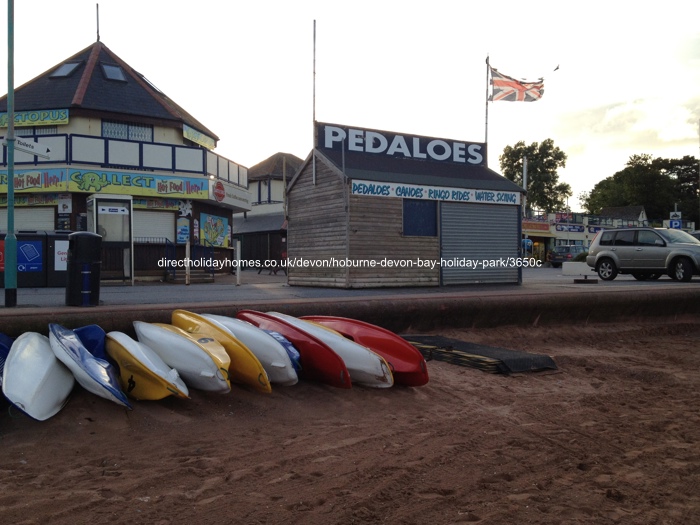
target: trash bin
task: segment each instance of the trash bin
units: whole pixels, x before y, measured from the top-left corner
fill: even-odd
[[[101,257],[101,245],[102,237],[98,234],[87,232],[75,232],[68,236],[67,272],[66,279],[66,306],[95,306],[99,304]]]

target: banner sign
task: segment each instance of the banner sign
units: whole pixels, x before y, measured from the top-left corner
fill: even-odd
[[[26,195],[19,194],[21,195],[15,195],[14,204],[16,207],[33,206],[58,206],[60,201],[58,194],[38,194]],[[0,195],[0,207],[7,207],[7,195]]]
[[[381,165],[385,159],[413,160],[462,166],[486,166],[486,143],[462,142],[453,140],[350,127],[334,124],[316,123],[316,147],[330,157],[337,161],[339,156],[332,153],[343,153],[347,156],[348,166],[359,167],[360,160]]]
[[[522,230],[543,231],[549,232],[550,226],[548,222],[533,221],[523,220],[522,223]]]
[[[201,222],[200,232],[202,240],[206,241],[206,245],[218,247],[229,247],[230,231],[229,221],[227,217],[222,217],[202,213],[200,214]]]
[[[575,225],[557,224],[556,226],[556,230],[562,232],[584,232],[586,228],[582,225]]]
[[[352,180],[352,187],[351,191],[353,195],[359,195],[381,197],[405,198],[459,202],[513,205],[520,205],[520,193],[499,191],[470,189],[395,183],[383,183],[374,181]]]
[[[48,170],[15,172],[14,187],[17,193],[57,192],[62,193],[68,192],[103,193],[151,197],[199,199],[210,199],[209,178],[197,177],[178,177],[130,172],[126,173],[122,172],[83,170],[47,169]],[[0,173],[0,193],[7,193],[7,171]]]
[[[212,138],[205,134],[200,132],[195,129],[183,124],[183,137],[204,147],[208,149],[214,149],[216,145],[215,139]]]
[[[57,125],[67,125],[69,122],[69,109],[48,109],[50,110],[27,111],[14,112],[14,123],[15,127],[50,126]],[[5,112],[0,114],[0,127],[8,127],[8,114]]]

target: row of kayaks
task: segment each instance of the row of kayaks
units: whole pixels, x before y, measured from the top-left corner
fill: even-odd
[[[14,339],[0,333],[0,378],[3,393],[9,402],[34,419],[45,420],[59,412],[66,403],[76,381],[89,392],[131,409],[131,400],[157,400],[170,396],[190,398],[189,388],[220,393],[229,393],[234,382],[264,393],[272,392],[272,385],[291,386],[302,380],[314,381],[340,388],[350,388],[354,384],[375,388],[387,388],[394,385],[421,386],[428,382],[427,365],[422,355],[414,346],[395,334],[378,326],[349,318],[326,316],[295,317],[279,313],[242,310],[233,317],[176,310],[172,312],[171,324],[133,321],[136,340],[125,333],[114,331],[107,333],[97,324],[71,329],[57,324],[49,324],[49,337],[35,332],[27,332]]]

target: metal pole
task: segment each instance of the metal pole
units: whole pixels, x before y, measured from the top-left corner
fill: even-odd
[[[487,146],[487,155],[488,153],[488,113],[489,91],[489,78],[490,68],[489,57],[487,54],[486,65],[486,86],[485,109],[485,139],[484,141]],[[488,166],[488,158],[486,163]]]
[[[191,247],[189,238],[188,237],[185,247],[185,260],[186,264],[185,269],[185,284],[190,285],[190,262]]]
[[[17,303],[17,240],[15,235],[14,218],[14,152],[15,148],[14,121],[14,0],[8,0],[8,84],[7,107],[8,128],[6,140],[7,144],[7,233],[5,239],[5,307],[15,307]]]
[[[235,247],[236,255],[236,260],[237,264],[236,269],[236,286],[240,286],[241,264],[241,240],[236,238],[236,249]]]
[[[525,155],[523,158],[523,178],[522,182],[523,184],[523,188],[526,192],[523,198],[524,213],[527,218],[527,188],[528,184],[527,171],[527,158]]]

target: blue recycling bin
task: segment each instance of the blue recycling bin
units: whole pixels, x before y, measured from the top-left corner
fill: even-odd
[[[67,272],[66,279],[66,306],[99,306],[102,236],[89,232],[75,232],[68,236]]]
[[[26,230],[18,230],[15,235],[17,240],[17,271],[16,275],[18,288],[38,288],[47,286],[47,259],[46,232],[42,231]],[[0,271],[0,285],[4,287],[4,262]],[[0,233],[0,241],[4,241],[6,233]]]

